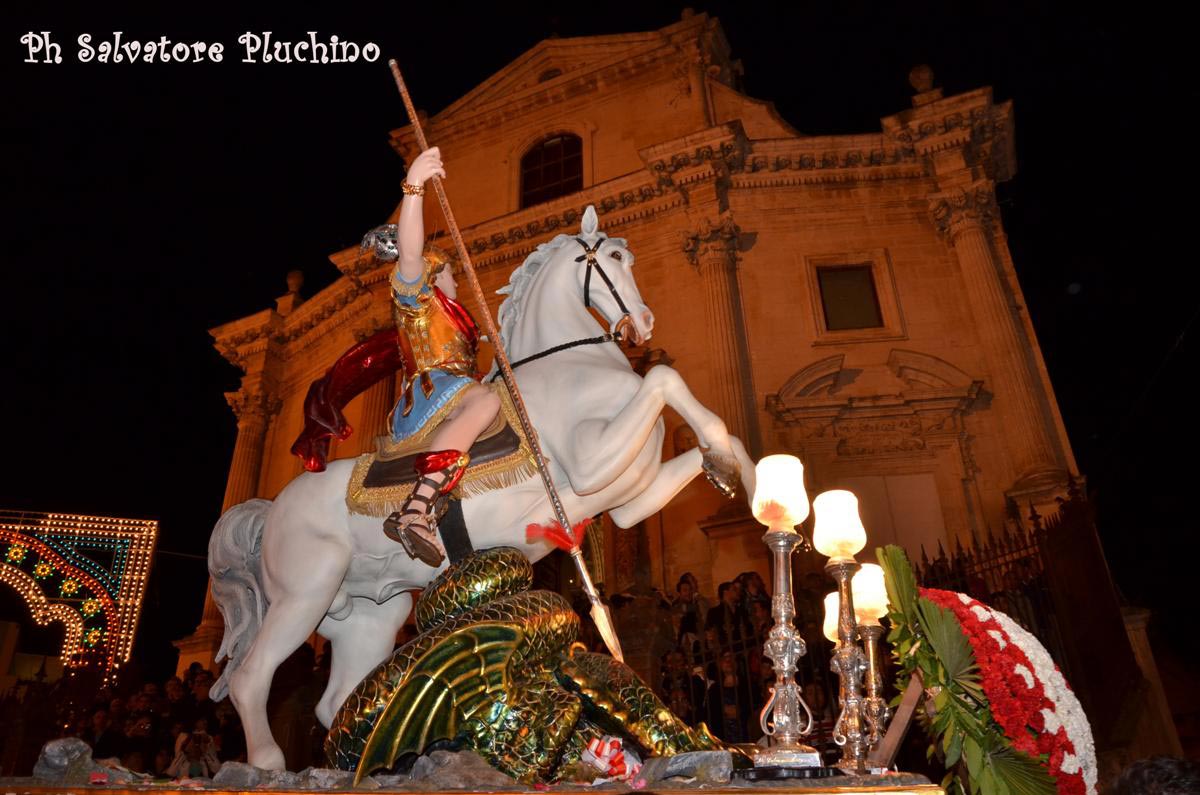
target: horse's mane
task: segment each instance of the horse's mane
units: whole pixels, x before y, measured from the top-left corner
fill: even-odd
[[[573,242],[576,236],[563,233],[538,246],[511,275],[508,284],[496,292],[507,296],[499,307],[497,316],[501,339],[506,349],[509,345],[512,330],[522,317],[529,288],[542,268],[558,250],[568,243]]]

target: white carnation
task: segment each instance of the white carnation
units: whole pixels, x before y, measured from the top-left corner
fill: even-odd
[[[1042,711],[1046,721],[1046,731],[1054,733],[1060,724],[1065,730],[1068,739],[1074,748],[1074,754],[1065,754],[1061,772],[1069,774],[1081,771],[1087,794],[1094,795],[1097,791],[1097,764],[1091,730],[1081,705],[1043,645],[1030,633],[1005,614],[993,609],[991,613],[1010,639],[1022,650],[1033,666],[1036,677],[1042,684],[1046,698],[1053,704],[1053,712]],[[1072,770],[1067,770],[1067,760],[1071,760]]]
[[[991,614],[985,606],[979,604],[975,604],[970,608],[980,622],[986,622],[991,620]]]

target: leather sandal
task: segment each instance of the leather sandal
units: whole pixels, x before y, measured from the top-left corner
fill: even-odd
[[[400,511],[394,512],[384,522],[383,530],[387,537],[401,544],[409,556],[435,568],[445,560],[445,552],[437,536],[437,522],[447,511],[449,495],[461,479],[469,462],[469,455],[453,449],[420,454],[415,461],[415,468],[420,477]],[[432,497],[416,493],[423,485],[433,490]],[[440,482],[429,475],[444,475]]]
[[[403,510],[392,514],[384,521],[384,534],[389,538],[401,544],[410,557],[419,560],[433,568],[439,567],[445,558],[445,554],[435,539],[436,523],[430,528],[429,521],[432,517],[431,500],[423,495],[413,494],[406,502]],[[414,507],[414,503],[425,503],[426,511]]]

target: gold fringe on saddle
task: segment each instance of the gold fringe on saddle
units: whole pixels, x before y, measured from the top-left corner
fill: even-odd
[[[378,436],[376,452],[362,455],[357,459],[348,484],[346,503],[350,512],[383,518],[400,509],[410,494],[417,477],[411,463],[416,455],[427,450],[434,430],[458,402],[452,399],[417,433],[396,443],[388,436]],[[487,386],[497,393],[502,405],[496,419],[471,448],[471,464],[451,496],[460,499],[511,486],[537,474],[536,463],[506,385],[502,380]]]

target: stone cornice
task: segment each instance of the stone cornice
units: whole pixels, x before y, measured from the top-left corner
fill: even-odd
[[[579,192],[480,224],[463,231],[470,252],[476,265],[491,264],[496,253],[512,247],[526,255],[539,243],[558,233],[576,232],[584,210],[589,205],[594,205],[599,215],[606,216],[603,227],[609,230],[637,219],[681,204],[683,199],[640,171],[598,184]]]
[[[739,121],[732,121],[677,139],[641,149],[639,155],[652,175],[656,177],[660,185],[680,186],[708,177],[723,176],[743,170],[750,143]]]
[[[325,334],[361,313],[341,311],[369,292],[360,282],[350,279],[343,279],[326,288],[285,317],[269,309],[210,330],[216,348],[227,361],[246,372],[249,359],[255,355],[265,353],[271,344],[283,346],[281,353],[287,359],[299,350],[292,344],[299,340],[305,340],[305,345]],[[335,323],[326,322],[334,317]]]
[[[381,269],[369,250],[365,251],[359,246],[353,246],[341,250],[330,255],[329,259],[341,272],[352,280],[364,286],[375,281],[372,274],[376,271]]]
[[[743,171],[732,176],[732,186],[737,188],[774,187],[809,184],[922,178],[928,175],[927,166],[913,152],[895,144],[879,134],[868,135],[830,136],[760,140],[752,140]]]
[[[274,309],[264,309],[257,313],[210,329],[209,333],[214,339],[214,346],[223,357],[232,364],[245,370],[245,361],[248,356],[265,351],[272,331],[283,320]]]
[[[319,325],[362,296],[367,292],[363,286],[350,280],[343,281],[339,280],[288,316],[273,339],[282,344],[289,343],[303,337]]]
[[[997,181],[1006,181],[1016,173],[1012,101],[997,104],[993,102],[991,89],[987,87],[927,103],[880,120],[885,136],[924,159],[943,151],[958,148],[963,150],[966,165],[980,168],[986,176]]]

